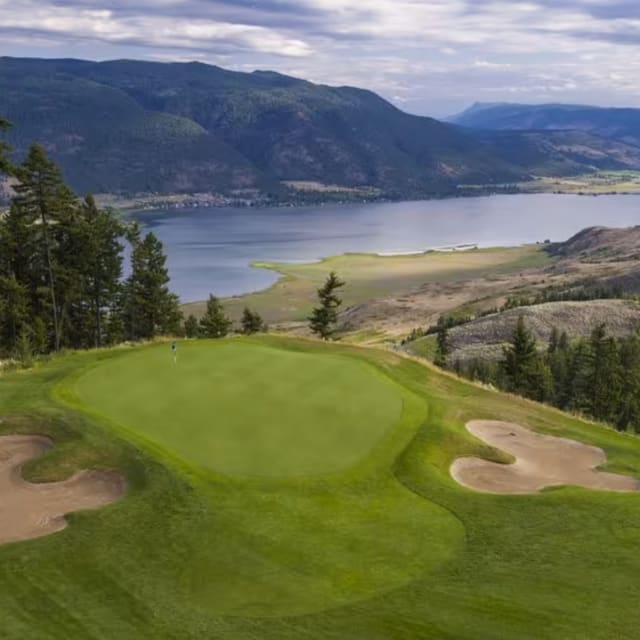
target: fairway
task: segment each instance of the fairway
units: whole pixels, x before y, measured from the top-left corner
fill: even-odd
[[[160,345],[113,359],[92,369],[77,382],[77,394],[88,406],[121,425],[166,447],[188,460],[222,473],[234,475],[271,476],[313,475],[339,471],[359,462],[399,420],[402,410],[402,397],[399,388],[369,365],[353,358],[329,354],[318,356],[260,346],[240,340],[221,342],[180,343],[178,362],[174,364],[169,345]]]
[[[178,365],[174,365],[169,344],[61,355],[29,371],[0,376],[0,436],[48,438],[55,445],[21,469],[26,483],[57,483],[85,470],[115,471],[127,480],[127,495],[100,509],[70,513],[66,529],[35,539],[0,545],[0,635],[11,640],[66,640],[85,637],[112,640],[224,638],[230,640],[362,639],[397,640],[632,640],[640,624],[640,610],[632,604],[640,597],[640,492],[621,493],[560,485],[529,495],[496,495],[461,486],[450,473],[458,458],[513,464],[514,449],[479,438],[464,426],[478,420],[521,425],[523,438],[539,440],[534,434],[566,439],[585,455],[583,468],[640,479],[640,440],[515,397],[474,386],[390,352],[272,336],[254,338],[180,344]],[[508,438],[516,443],[519,429],[509,425]]]

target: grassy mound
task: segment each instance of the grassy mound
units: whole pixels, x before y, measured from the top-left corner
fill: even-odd
[[[178,362],[174,365],[170,347],[163,345],[112,359],[92,369],[78,381],[77,391],[80,398],[103,415],[171,449],[191,461],[226,474],[256,476],[283,476],[327,473],[350,467],[365,455],[400,418],[403,403],[399,388],[362,361],[333,354],[315,356],[236,341],[220,343],[189,343],[180,345]]]
[[[113,639],[221,637],[227,639],[352,638],[466,640],[547,640],[635,638],[640,612],[633,603],[640,594],[640,529],[640,495],[599,492],[566,487],[532,496],[497,496],[472,492],[458,485],[449,474],[450,463],[459,456],[476,455],[498,460],[505,458],[464,430],[465,422],[475,419],[510,420],[541,432],[564,436],[603,448],[610,459],[606,470],[640,476],[640,441],[521,400],[470,386],[390,353],[272,338],[249,340],[237,348],[272,352],[276,359],[295,355],[361,365],[363,374],[402,394],[403,410],[394,427],[385,426],[359,450],[358,462],[328,475],[277,477],[226,476],[175,454],[175,448],[118,428],[96,411],[87,412],[76,394],[93,368],[121,375],[119,364],[155,356],[155,348],[63,356],[34,371],[0,377],[0,433],[38,433],[54,437],[57,447],[24,470],[30,480],[57,480],[81,468],[118,468],[128,476],[130,490],[127,498],[100,511],[74,514],[67,530],[39,540],[0,546],[0,617],[3,637],[39,639],[98,638]],[[300,376],[300,367],[290,363],[287,375]],[[226,342],[218,348],[234,348],[240,343]]]

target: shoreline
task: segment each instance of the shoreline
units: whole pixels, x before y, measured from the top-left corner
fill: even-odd
[[[125,217],[157,213],[161,214],[190,209],[246,210],[248,209],[261,210],[318,208],[328,206],[353,206],[364,205],[430,202],[447,200],[474,199],[508,196],[563,196],[588,197],[640,196],[640,191],[620,191],[600,192],[542,189],[533,188],[510,191],[497,189],[493,191],[471,190],[461,193],[423,195],[416,197],[409,196],[397,198],[386,197],[354,199],[321,199],[315,202],[291,200],[282,202],[227,200],[211,199],[191,199],[197,194],[169,194],[162,196],[156,201],[142,202],[147,196],[140,196],[140,202],[130,205],[118,204],[118,197],[111,194],[98,194],[96,197],[100,206],[113,209]],[[135,197],[129,199],[124,197],[121,202],[136,201]],[[184,198],[184,201],[173,202],[171,198]]]
[[[348,252],[319,258],[315,260],[288,262],[275,262],[251,261],[246,267],[253,269],[260,269],[272,272],[279,276],[276,281],[266,287],[228,296],[220,296],[221,301],[237,301],[258,294],[267,294],[272,290],[293,277],[282,270],[289,266],[322,265],[343,257],[354,256],[374,257],[382,260],[397,258],[423,258],[428,256],[445,255],[451,255],[457,253],[502,251],[500,250],[515,250],[528,247],[545,247],[544,243],[529,243],[509,245],[484,247],[474,244],[463,244],[451,247],[436,248],[413,252],[381,253],[373,252]],[[206,304],[206,300],[194,300],[180,303],[180,307],[184,310],[190,306]]]

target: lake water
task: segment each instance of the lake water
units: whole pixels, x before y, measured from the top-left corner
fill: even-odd
[[[242,294],[267,287],[277,280],[277,273],[249,267],[252,261],[285,262],[307,262],[346,252],[374,252],[381,253],[410,252],[461,244],[476,244],[480,246],[509,246],[546,240],[563,241],[585,227],[598,225],[620,227],[640,224],[640,196],[592,196],[550,195],[511,195],[431,201],[350,205],[330,205],[300,208],[250,209],[204,208],[145,212],[135,216],[165,244],[172,283],[171,287],[185,302],[205,299],[210,292],[220,296]]]

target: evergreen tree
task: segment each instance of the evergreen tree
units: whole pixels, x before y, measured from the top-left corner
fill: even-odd
[[[31,333],[28,327],[24,325],[20,332],[16,343],[15,356],[19,362],[28,367],[32,363],[34,352],[33,343],[31,337]]]
[[[265,324],[259,313],[252,311],[247,307],[245,307],[243,313],[241,320],[242,334],[249,335],[262,332],[266,330]]]
[[[590,355],[589,352],[589,347],[585,340],[580,339],[569,349],[566,382],[565,388],[560,391],[562,399],[560,407],[575,411],[584,411],[587,407],[588,384],[587,377],[587,367]]]
[[[61,347],[62,339],[61,313],[65,298],[64,286],[57,282],[57,276],[61,275],[60,245],[61,239],[68,230],[68,223],[76,206],[75,197],[63,180],[58,167],[47,157],[43,148],[38,145],[32,145],[24,162],[14,170],[19,182],[13,187],[16,194],[13,203],[15,217],[20,220],[23,228],[27,228],[39,249],[34,256],[36,263],[31,285],[37,290],[46,289],[51,316],[54,350],[58,351]]]
[[[200,320],[199,335],[204,338],[223,338],[228,334],[232,324],[231,320],[225,315],[223,307],[221,303],[217,297],[210,295],[207,304],[205,313]]]
[[[10,149],[8,144],[0,139],[0,173],[10,174],[12,172],[12,168],[8,157]],[[10,128],[10,123],[6,120],[0,116],[0,133],[4,132]]]
[[[442,368],[446,368],[447,364],[447,359],[451,351],[449,340],[449,336],[447,319],[443,316],[440,316],[438,322],[436,354],[434,360],[435,365]]]
[[[133,246],[131,261],[131,274],[125,283],[124,302],[124,313],[125,325],[129,339],[150,339],[158,335],[169,335],[179,333],[182,318],[177,297],[168,289],[169,276],[162,244],[153,233],[149,233],[141,241],[138,229],[134,228],[128,235]]]
[[[105,336],[104,322],[116,312],[122,274],[122,252],[124,248],[121,241],[124,231],[123,226],[111,212],[98,209],[92,196],[87,196],[81,208],[78,224],[82,246],[79,250],[84,283],[83,297],[87,311],[86,323],[88,330],[90,343],[96,347],[102,346]]]
[[[588,371],[587,375],[588,395],[587,409],[592,416],[599,420],[606,421],[613,421],[618,403],[619,384],[618,357],[615,341],[607,337],[605,325],[601,324],[593,330],[590,341],[590,356],[588,362]]]
[[[531,395],[537,370],[537,362],[538,356],[535,339],[526,327],[523,316],[520,316],[513,334],[511,344],[504,349],[502,365],[508,390],[526,395]]]
[[[548,354],[555,354],[559,347],[560,339],[560,335],[557,327],[554,326],[551,333],[548,348]]]
[[[620,360],[619,365],[624,374],[621,378],[620,400],[616,418],[616,425],[619,430],[628,430],[640,434],[640,335],[636,333],[626,339],[621,341],[619,350]]]
[[[569,350],[570,344],[567,332],[565,331],[564,330],[560,336],[558,344],[558,350],[561,351],[567,352]]]
[[[19,338],[24,330],[28,328],[29,316],[29,308],[26,288],[16,280],[13,274],[9,276],[0,276],[0,348],[7,353],[14,352],[17,348]]]
[[[199,330],[199,326],[197,318],[191,313],[186,319],[184,323],[184,333],[187,338],[194,338],[198,337]]]
[[[309,325],[313,333],[319,336],[324,340],[328,340],[334,336],[338,319],[338,310],[342,302],[341,298],[337,295],[338,290],[345,286],[345,282],[341,281],[335,273],[331,272],[324,284],[317,292],[320,305],[314,308],[312,314],[309,318]]]

